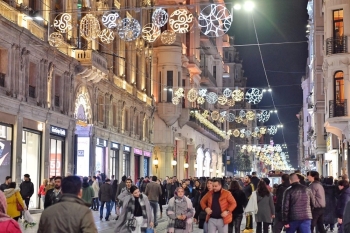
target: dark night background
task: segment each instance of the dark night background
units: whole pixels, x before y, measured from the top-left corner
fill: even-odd
[[[281,122],[284,126],[283,130],[288,149],[291,165],[296,168],[297,166],[298,120],[296,116],[302,107],[302,99],[301,79],[305,74],[308,51],[308,43],[304,43],[271,45],[262,45],[261,49],[268,79],[272,88],[272,93],[278,113]],[[243,10],[233,12],[233,22],[229,34],[235,38],[234,43],[238,45],[253,44],[257,44],[251,13],[253,15],[260,44],[268,43],[307,41],[306,32],[306,27],[308,18],[307,9],[307,0],[255,0],[255,9],[250,13]],[[262,65],[258,46],[242,46],[236,47],[240,54],[241,59],[243,60],[244,76],[248,78],[247,87],[267,87],[267,83]],[[263,99],[256,108],[262,108],[273,109],[273,105],[271,97],[269,93],[265,93]],[[283,144],[282,130],[279,129],[278,133],[273,137],[275,144]],[[265,125],[279,124],[278,117],[274,113]],[[227,8],[231,8],[233,1],[226,1]]]

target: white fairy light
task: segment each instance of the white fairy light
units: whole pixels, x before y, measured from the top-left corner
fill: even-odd
[[[258,121],[261,122],[267,122],[269,120],[270,116],[270,112],[266,110],[262,110],[258,115]]]
[[[250,103],[253,104],[257,104],[262,100],[263,94],[262,90],[261,90],[257,88],[252,88],[248,90],[245,95],[245,99]]]
[[[173,44],[176,40],[176,33],[174,31],[166,30],[162,32],[161,36],[161,40],[163,44],[169,45]]]
[[[193,24],[193,14],[186,9],[177,9],[179,10],[175,10],[170,16],[169,21],[170,26],[174,32],[179,33],[186,33],[190,31],[191,27]]]
[[[108,29],[104,29],[99,33],[99,37],[101,41],[102,42],[106,44],[110,44],[114,39],[115,38],[114,33],[112,30],[107,28]]]
[[[83,37],[87,40],[91,40],[95,39],[99,36],[100,32],[100,24],[98,19],[92,14],[87,14],[81,19],[80,24],[80,30],[82,37]]]
[[[102,24],[109,29],[113,29],[117,28],[120,23],[121,20],[119,14],[116,12],[115,12],[108,11],[104,13],[102,17]]]
[[[153,23],[149,23],[151,24],[146,24],[142,29],[142,38],[146,41],[150,43],[152,43],[157,40],[158,37],[160,36],[161,32],[160,28]]]
[[[152,21],[155,25],[159,27],[163,27],[168,21],[168,15],[167,11],[162,8],[159,8],[155,10],[152,15]]]
[[[72,16],[70,14],[66,13],[62,13],[58,15],[57,15],[54,20],[54,27],[58,32],[62,33],[66,33],[71,30],[72,30]]]
[[[61,33],[59,32],[53,32],[55,33],[51,33],[48,40],[49,44],[54,47],[58,47],[60,45],[64,42],[64,39]]]
[[[223,91],[223,95],[228,98],[232,96],[232,91],[228,88],[227,88]]]
[[[210,104],[214,104],[216,103],[218,99],[218,95],[214,92],[209,92],[206,96],[206,101]]]
[[[131,41],[136,40],[139,36],[141,32],[141,27],[139,23],[136,19],[132,18],[124,18],[121,22],[118,28],[118,33],[121,39],[125,40],[126,41]]]

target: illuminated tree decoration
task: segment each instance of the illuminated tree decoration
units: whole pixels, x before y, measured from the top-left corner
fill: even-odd
[[[152,21],[155,25],[159,27],[163,27],[168,21],[168,13],[163,8],[159,8],[155,10],[152,15]]]
[[[246,119],[251,121],[255,119],[255,113],[253,111],[249,110],[246,114]]]
[[[204,104],[205,102],[205,101],[204,97],[198,97],[197,99],[197,103],[200,104]]]
[[[193,24],[193,14],[186,9],[177,9],[179,10],[175,10],[170,16],[169,22],[170,26],[174,32],[179,33],[185,33],[189,32]]]
[[[233,107],[235,105],[235,101],[232,99],[228,99],[227,101],[227,105],[231,107]]]
[[[81,20],[80,24],[80,28],[81,36],[85,38],[87,40],[91,40],[95,39],[99,36],[100,32],[100,25],[99,21],[94,15],[90,14],[86,14]]]
[[[180,103],[180,99],[178,97],[174,97],[172,98],[172,102],[174,105],[178,105]]]
[[[232,99],[237,102],[239,102],[243,100],[244,96],[244,92],[242,92],[242,91],[238,89],[239,90],[234,90],[232,93]]]
[[[117,28],[120,23],[121,20],[119,14],[116,12],[115,12],[108,11],[104,13],[102,17],[102,24],[109,29],[113,29]]]
[[[232,16],[228,9],[225,6],[221,5],[214,4],[210,4],[203,9],[198,17],[199,25],[203,34],[210,37],[220,37],[224,35],[228,31],[231,26],[232,20]]]
[[[161,39],[162,43],[166,45],[170,45],[174,43],[176,40],[176,33],[174,31],[166,30],[161,34]]]
[[[152,23],[148,24],[146,24],[142,29],[142,38],[146,41],[150,43],[152,43],[157,40],[157,38],[161,35],[161,31],[159,27]]]
[[[232,92],[229,88],[225,88],[227,89],[224,89],[223,94],[225,97],[230,98],[232,96]]]
[[[262,90],[261,90],[257,88],[253,88],[249,89],[246,93],[245,98],[249,103],[253,104],[257,104],[262,100],[263,94]]]
[[[99,37],[101,41],[102,42],[106,44],[110,44],[115,38],[114,33],[113,31],[107,28],[108,29],[104,29],[100,32]]]
[[[219,120],[220,116],[219,112],[217,111],[213,111],[211,114],[211,118],[215,121]]]
[[[275,135],[277,132],[277,126],[270,126],[268,129],[269,136],[270,135]]]
[[[199,96],[204,97],[205,97],[207,93],[207,89],[200,89],[199,92]]]
[[[229,113],[227,117],[227,121],[230,122],[234,122],[235,120],[235,115],[233,113]]]
[[[258,121],[261,122],[267,122],[269,120],[270,116],[270,111],[265,110],[261,111],[258,115]]]
[[[227,102],[227,98],[224,96],[222,95],[218,97],[218,103],[221,105],[225,105]]]
[[[141,27],[139,23],[136,19],[132,18],[124,18],[121,22],[118,28],[118,33],[121,39],[122,39],[128,42],[136,40],[139,36],[141,32]]]
[[[64,42],[64,39],[61,33],[59,32],[53,32],[55,33],[51,33],[48,40],[49,44],[54,47],[58,47],[60,45]]]
[[[209,92],[206,96],[206,101],[210,104],[214,104],[216,103],[218,99],[218,95],[214,92]]]
[[[58,32],[62,33],[66,33],[71,30],[72,30],[72,21],[71,23],[72,18],[70,14],[66,13],[62,13],[58,15],[57,15],[54,20],[54,27]]]
[[[187,94],[187,100],[192,103],[195,102],[198,97],[198,93],[197,90],[196,90],[192,88],[192,90],[191,88]]]

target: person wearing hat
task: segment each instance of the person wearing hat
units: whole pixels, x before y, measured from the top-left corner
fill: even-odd
[[[20,193],[22,197],[23,201],[24,200],[27,207],[29,210],[29,205],[31,196],[34,194],[34,186],[30,179],[30,175],[29,174],[25,174],[24,176],[24,180],[20,185]]]
[[[150,203],[146,195],[142,194],[137,186],[133,185],[130,189],[131,195],[126,196],[123,202],[122,210],[119,218],[118,218],[114,232],[119,233],[141,232],[141,228],[154,228],[154,220],[151,208]],[[128,221],[134,219],[136,221]]]
[[[100,219],[102,222],[103,215],[103,211],[105,203],[106,205],[106,213],[105,220],[108,221],[109,221],[110,211],[111,213],[111,208],[110,203],[111,205],[111,200],[114,200],[112,187],[110,183],[111,182],[108,178],[104,181],[106,182],[102,185],[101,186],[99,192],[99,199],[101,203],[100,210]]]

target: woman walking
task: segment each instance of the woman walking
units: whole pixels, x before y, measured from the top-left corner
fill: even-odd
[[[195,211],[189,198],[185,196],[185,191],[182,187],[178,187],[175,191],[174,196],[169,200],[167,212],[167,216],[169,217],[167,231],[169,233],[188,233],[192,231],[193,216],[194,216]],[[180,225],[184,226],[184,228],[180,227]]]
[[[337,193],[337,189],[335,185],[333,185],[333,177],[326,177],[328,178],[324,178],[324,183],[323,185],[325,192],[326,205],[324,213],[324,223],[326,227],[326,229],[328,229],[332,232],[334,232],[334,227],[337,220],[335,212],[336,200]]]
[[[112,186],[112,193],[111,208],[110,208],[112,212],[113,207],[115,207],[115,214],[117,214],[117,204],[116,200],[118,185],[118,181],[117,179],[113,181]]]
[[[83,179],[82,188],[82,196],[81,198],[86,204],[91,205],[92,203],[92,201],[95,195],[93,188],[90,186],[88,177],[84,177]]]
[[[235,233],[240,233],[241,231],[240,226],[241,228],[241,224],[243,217],[244,208],[247,204],[248,200],[240,185],[239,185],[238,181],[234,180],[230,183],[229,190],[233,196],[236,201],[237,205],[234,211],[233,212],[233,219],[231,223],[230,223],[228,227],[228,231],[229,233],[233,233],[233,225],[235,228]]]
[[[19,210],[18,209],[17,205],[21,206],[23,210],[26,210],[27,208],[25,205],[20,193],[20,189],[18,188],[16,188],[16,184],[15,182],[11,182],[9,185],[9,188],[4,190],[4,193],[6,197],[7,203],[7,214],[12,218],[17,221],[21,215],[21,211]]]
[[[46,193],[45,188],[48,184],[48,180],[46,179],[44,179],[41,186],[39,187],[38,194],[39,199],[41,199],[42,203],[42,208],[44,207],[45,199],[45,195]]]
[[[120,215],[116,223],[115,233],[139,233],[144,232],[146,228],[153,228],[154,223],[153,216],[149,201],[146,195],[141,194],[139,188],[136,186],[131,186],[130,191],[131,195],[126,196],[123,200],[123,207]]]
[[[93,176],[92,180],[93,182],[92,187],[94,191],[94,196],[92,200],[92,204],[91,209],[95,211],[98,211],[99,209],[99,203],[98,196],[100,187],[99,189],[99,183],[96,176]]]
[[[163,205],[167,204],[166,203],[166,189],[163,185],[160,179],[158,179],[157,182],[161,187],[162,193],[159,197],[158,199],[159,199],[158,203],[160,208],[160,219],[162,218],[163,210]]]
[[[336,215],[338,219],[338,233],[349,233],[343,231],[343,225],[342,227],[343,222],[343,218],[344,210],[346,205],[350,200],[350,193],[349,182],[346,180],[340,180],[338,183],[338,187],[340,191],[336,208]]]
[[[256,191],[257,197],[258,211],[255,217],[257,224],[256,232],[259,233],[268,233],[269,229],[269,225],[272,223],[272,219],[275,218],[275,210],[273,202],[273,198],[272,195],[268,189],[266,184],[264,180],[260,180]]]
[[[7,214],[7,201],[5,195],[0,190],[0,230],[1,228],[2,232],[13,233],[20,233],[22,232],[17,222],[11,218]]]

